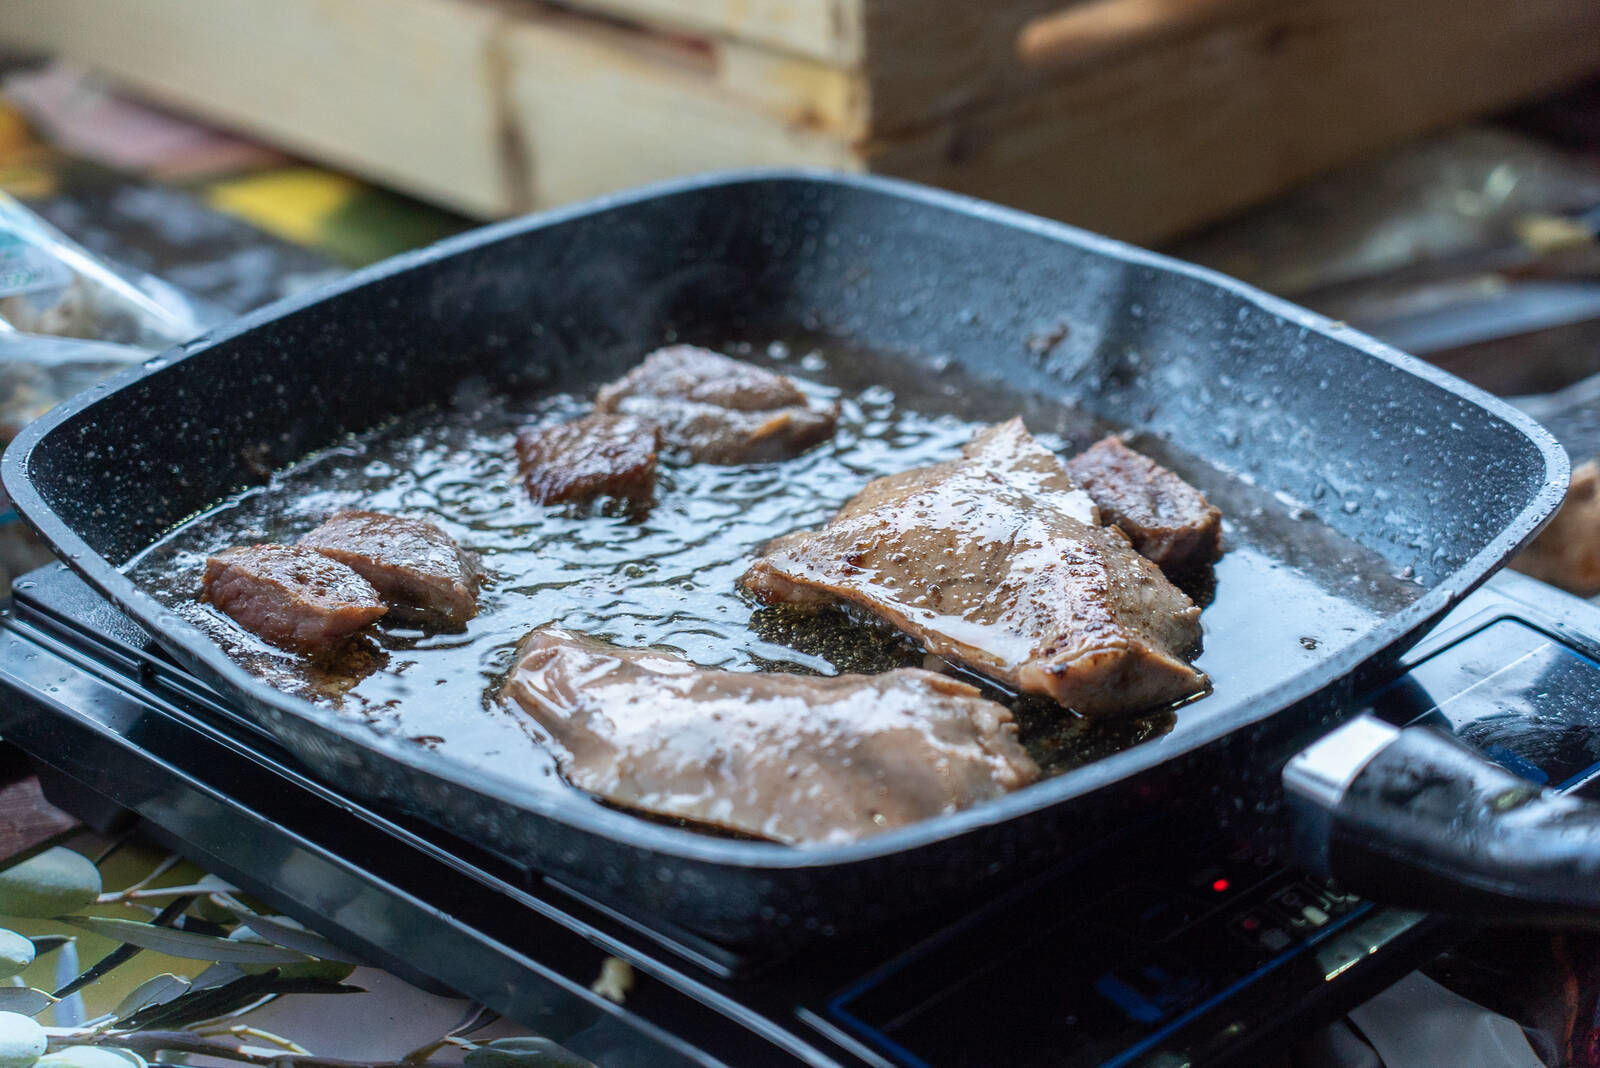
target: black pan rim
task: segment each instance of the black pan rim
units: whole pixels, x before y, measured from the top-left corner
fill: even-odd
[[[478,228],[353,272],[348,276],[263,307],[150,359],[63,403],[23,429],[0,460],[0,481],[20,514],[74,571],[118,605],[179,660],[219,678],[245,700],[308,721],[319,729],[440,781],[459,783],[464,764],[347,721],[310,702],[279,692],[251,675],[197,629],[163,607],[79,538],[34,489],[30,475],[31,454],[60,426],[117,391],[230,339],[312,304],[429,262],[636,202],[723,186],[788,182],[855,187],[987,220],[1153,269],[1190,277],[1305,329],[1377,359],[1489,412],[1533,445],[1545,463],[1545,483],[1513,520],[1461,568],[1328,660],[1258,697],[1239,721],[1193,728],[1181,750],[1138,745],[971,809],[840,845],[798,847],[723,839],[652,823],[603,806],[574,791],[571,800],[530,792],[508,776],[475,770],[472,789],[495,800],[635,848],[688,860],[756,870],[839,866],[865,862],[959,836],[1093,792],[1149,768],[1209,746],[1313,695],[1408,634],[1437,619],[1488,578],[1550,520],[1566,494],[1570,461],[1551,433],[1521,411],[1461,380],[1360,332],[1220,273],[1075,227],[966,196],[891,178],[800,168],[763,168],[713,172],[664,182]]]

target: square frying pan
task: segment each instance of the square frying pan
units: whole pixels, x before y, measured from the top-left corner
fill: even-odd
[[[3,459],[3,484],[22,514],[75,570],[154,635],[162,647],[333,785],[387,802],[492,850],[535,875],[556,877],[647,918],[739,946],[772,945],[860,927],[984,888],[1096,843],[1161,802],[1285,821],[1281,772],[1295,751],[1340,724],[1352,693],[1382,677],[1405,647],[1528,541],[1561,503],[1568,461],[1548,432],[1492,397],[1352,330],[1207,270],[988,203],[876,177],[784,171],[719,174],[678,181],[487,227],[358,272],[336,284],[273,305],[168,352],[58,407],[20,434]],[[187,518],[317,450],[451,395],[469,378],[509,389],[569,389],[625,367],[664,341],[779,336],[803,328],[912,361],[956,361],[973,380],[1060,400],[1122,429],[1160,439],[1207,470],[1206,489],[1246,483],[1293,504],[1305,529],[1360,545],[1368,574],[1310,552],[1296,564],[1330,591],[1408,575],[1416,594],[1292,662],[1230,647],[1226,625],[1208,626],[1207,648],[1231,656],[1209,696],[1181,711],[1182,729],[1040,782],[991,803],[847,844],[801,848],[707,836],[481,771],[266,685],[123,573],[122,566]],[[1028,344],[1045,329],[1053,346]]]

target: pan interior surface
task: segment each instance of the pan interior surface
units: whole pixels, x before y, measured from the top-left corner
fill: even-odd
[[[1046,443],[1069,455],[1114,428],[1056,399],[979,382],[953,364],[858,350],[826,336],[793,334],[778,340],[722,339],[717,347],[802,378],[821,401],[841,403],[841,426],[833,439],[790,461],[742,466],[665,465],[649,514],[581,514],[531,503],[517,477],[512,437],[520,426],[566,420],[587,411],[586,390],[531,390],[518,397],[465,385],[450,399],[306,458],[178,528],[134,559],[128,576],[266,682],[450,758],[543,787],[562,789],[532,719],[502,708],[494,698],[525,632],[547,622],[631,646],[669,647],[708,667],[829,673],[924,665],[921,650],[890,631],[831,611],[818,614],[762,607],[738,590],[738,578],[766,540],[823,523],[869,479],[953,458],[979,426],[1021,414]],[[238,543],[290,542],[343,506],[415,513],[435,521],[484,560],[494,578],[464,634],[383,626],[332,664],[273,648],[196,598],[206,557]],[[1417,597],[1421,589],[1370,551],[1316,521],[1309,512],[1152,439],[1141,443],[1209,493],[1227,514],[1227,556],[1188,585],[1204,609],[1205,647],[1198,661],[1220,695],[1254,699],[1329,656]],[[1210,697],[1127,717],[1083,718],[1044,699],[1027,699],[988,684],[988,694],[1014,707],[1028,749],[1053,774],[1136,744],[1183,736],[1206,716]]]
[[[530,741],[506,728],[457,744],[460,761],[434,759],[439,731],[381,709],[391,673],[373,672],[335,707],[265,685],[224,656],[213,636],[120,571],[163,567],[156,543],[196,554],[209,524],[236,517],[274,538],[311,526],[312,513],[350,502],[437,512],[472,545],[474,500],[504,479],[510,429],[526,417],[556,418],[594,386],[670,338],[769,357],[774,341],[789,346],[789,369],[853,400],[863,429],[891,407],[934,426],[915,448],[953,451],[975,422],[1019,413],[1065,449],[1113,427],[1202,488],[1231,522],[1200,658],[1216,689],[1130,750],[994,804],[1008,813],[1067,800],[1095,767],[1127,775],[1267,716],[1395,647],[1487,574],[1555,508],[1565,475],[1553,446],[1491,402],[1364,339],[1225,279],[1050,223],[958,198],[873,179],[785,175],[693,181],[489,228],[371,270],[329,290],[265,310],[41,421],[7,454],[6,485],[19,507],[83,574],[323,773],[349,777],[514,851],[569,848],[500,812],[475,821],[440,784],[468,793],[490,788],[456,770],[517,744],[525,783]],[[619,641],[676,645],[701,663],[826,669],[813,658],[778,651],[799,640],[748,639],[751,605],[724,601],[727,623],[610,630]],[[445,674],[451,714],[484,723],[483,695],[506,661],[506,632]],[[483,420],[457,451],[473,477],[415,478],[431,418],[463,424],[462,411]],[[527,620],[485,611],[483,625],[525,629],[557,616],[561,582],[505,565],[490,598],[530,586]],[[872,475],[911,464],[880,455],[785,522],[784,530],[817,522]],[[621,582],[632,555],[625,548],[606,559],[621,588],[672,591],[671,574]],[[634,841],[626,827],[580,815],[574,824]],[[419,666],[398,676],[421,690],[435,678]],[[729,540],[742,561],[757,537],[754,529]],[[711,500],[711,477],[675,488]],[[401,638],[388,663],[420,655]]]

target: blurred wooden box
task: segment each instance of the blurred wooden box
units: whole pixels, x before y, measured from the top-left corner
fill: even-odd
[[[1562,85],[1600,67],[1600,4],[1592,0],[1085,0],[1063,10],[1058,0],[580,0],[558,6],[525,0],[8,0],[0,0],[0,40],[72,56],[165,101],[302,153],[476,215],[493,216],[548,206],[664,177],[720,167],[793,164],[881,172],[939,184],[1136,240],[1153,241],[1196,226],[1382,146]]]

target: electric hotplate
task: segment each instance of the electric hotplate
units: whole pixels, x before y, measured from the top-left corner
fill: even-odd
[[[1099,849],[997,896],[867,937],[855,936],[780,960],[752,959],[648,921],[305,775],[274,741],[159,652],[146,635],[63,567],[54,564],[16,581],[12,613],[0,619],[0,735],[31,754],[50,799],[105,832],[134,825],[255,895],[415,983],[455,990],[536,1029],[604,1067],[692,1064],[1175,1066],[1257,1062],[1262,1052],[1341,1014],[1435,954],[1464,931],[1436,917],[1375,905],[1278,865],[1254,844],[1168,814],[1111,838]],[[1397,723],[1426,718],[1448,727],[1514,772],[1541,783],[1588,792],[1600,775],[1600,610],[1534,581],[1505,572],[1467,600],[1406,657],[1397,679],[1360,702]],[[620,1006],[589,990],[607,955],[632,963],[638,982]]]

